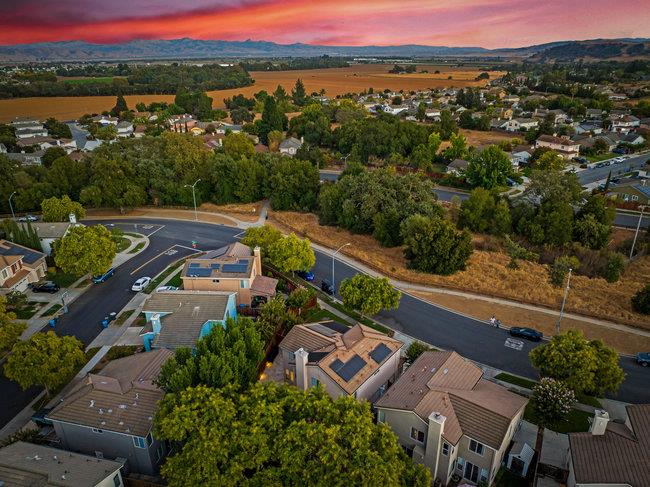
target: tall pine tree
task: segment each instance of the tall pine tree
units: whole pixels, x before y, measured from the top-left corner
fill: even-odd
[[[298,78],[292,91],[292,99],[294,103],[299,106],[306,105],[307,97],[304,85],[301,79]]]

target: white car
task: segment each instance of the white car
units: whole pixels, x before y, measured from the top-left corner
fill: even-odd
[[[156,292],[175,291],[179,290],[178,289],[177,287],[173,286],[161,286],[156,289]]]
[[[152,278],[148,277],[141,277],[134,283],[131,289],[132,291],[137,292],[143,291],[146,286],[148,285]]]

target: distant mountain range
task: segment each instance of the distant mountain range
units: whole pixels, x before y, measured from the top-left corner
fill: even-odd
[[[529,58],[542,61],[569,60],[583,56],[592,59],[627,58],[650,58],[650,39],[624,39],[556,42],[520,48],[500,49],[487,49],[479,47],[457,47],[414,45],[380,46],[335,46],[313,45],[299,43],[286,45],[263,41],[236,41],[202,40],[184,38],[173,40],[138,40],[117,44],[96,44],[79,41],[68,41],[0,46],[0,62],[94,61],[238,58],[291,57],[312,57],[325,55],[347,57],[506,57]]]

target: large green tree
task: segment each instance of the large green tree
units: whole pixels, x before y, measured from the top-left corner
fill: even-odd
[[[25,323],[16,321],[16,314],[7,310],[7,303],[4,296],[0,296],[0,354],[9,351],[20,338],[21,335],[27,326]]]
[[[276,228],[270,225],[265,224],[265,225],[257,227],[251,227],[246,230],[241,241],[243,244],[252,248],[256,247],[260,247],[262,258],[268,261],[269,257],[269,250],[272,244],[283,238],[282,233]]]
[[[409,260],[412,267],[418,270],[438,274],[447,275],[465,269],[467,261],[472,253],[471,237],[467,231],[458,232],[452,223],[440,218],[430,218],[419,215],[414,215],[403,221],[401,230],[405,246],[405,255]]]
[[[265,100],[258,134],[261,142],[264,144],[268,144],[268,133],[275,130],[284,131],[287,124],[287,118],[279,109],[274,97],[268,96]]]
[[[271,206],[274,210],[283,211],[310,211],[316,204],[320,183],[318,169],[308,161],[286,157],[280,157],[273,161],[271,165],[268,186],[269,197]]]
[[[116,246],[109,231],[101,225],[87,226],[78,226],[71,228],[63,238],[55,242],[54,246],[55,264],[65,272],[80,277],[87,274],[100,275],[107,271],[111,266],[116,253]]]
[[[77,220],[78,221],[85,217],[85,211],[80,203],[72,201],[68,195],[64,195],[60,198],[52,197],[41,202],[42,216],[44,222],[60,222],[69,221],[69,214],[74,214]]]
[[[282,272],[306,271],[315,265],[315,255],[308,239],[301,239],[291,232],[289,235],[277,240],[270,245],[268,251],[269,262],[276,268]]]
[[[575,330],[569,330],[563,334],[555,335],[549,343],[537,347],[531,351],[529,355],[532,363],[539,371],[542,377],[550,377],[563,382],[578,394],[583,392],[600,396],[607,392],[613,393],[617,391],[625,376],[618,362],[618,356],[615,351],[605,345],[599,340],[590,341],[585,339],[581,331]]]
[[[637,291],[635,295],[631,298],[632,308],[637,312],[643,314],[650,314],[650,283]]]
[[[468,182],[474,187],[481,187],[489,189],[507,185],[507,178],[513,174],[512,164],[507,154],[495,145],[490,145],[485,149],[478,153],[470,159],[465,175]]]
[[[530,403],[535,421],[538,427],[538,431],[536,443],[536,451],[541,455],[544,433],[545,428],[554,428],[566,419],[576,401],[574,391],[563,383],[552,378],[544,377],[533,389]]]
[[[386,425],[375,423],[368,404],[346,396],[333,401],[321,387],[304,392],[290,386],[258,383],[248,391],[239,394],[202,387],[190,388],[179,393],[167,395],[161,403],[155,422],[157,437],[179,445],[179,451],[166,459],[161,471],[170,486],[201,485],[227,486],[250,485],[368,485],[425,487],[431,484],[430,474],[426,468],[412,463],[400,447],[396,437]]]
[[[4,366],[4,372],[7,378],[16,382],[24,389],[37,385],[44,387],[48,397],[52,390],[70,380],[75,371],[85,360],[81,342],[73,336],[57,336],[54,332],[50,331],[46,333],[35,333],[29,340],[16,342]]]
[[[364,274],[359,273],[351,278],[345,279],[341,283],[339,291],[345,306],[358,310],[367,315],[374,315],[383,310],[396,309],[399,305],[401,293],[392,286],[387,278],[377,278]]]
[[[307,96],[304,84],[300,78],[298,78],[295,83],[294,87],[292,91],[292,99],[293,103],[299,106],[304,106],[307,100]]]
[[[460,209],[458,223],[459,228],[466,228],[474,232],[483,233],[488,233],[500,235],[509,233],[511,224],[510,210],[508,204],[505,200],[500,199],[494,194],[483,188],[475,188],[470,194],[469,198],[462,202]]]
[[[237,389],[246,389],[257,380],[258,368],[264,357],[264,342],[254,322],[249,318],[241,316],[235,320],[229,317],[223,325],[215,324],[210,333],[198,341],[194,350],[182,347],[176,350],[175,355],[164,364],[156,383],[166,392],[179,392],[189,387],[200,385],[216,388],[230,386]]]

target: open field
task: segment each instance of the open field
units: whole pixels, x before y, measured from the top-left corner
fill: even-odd
[[[494,251],[475,250],[470,259],[468,269],[450,276],[441,276],[419,272],[409,269],[401,247],[391,248],[381,247],[375,239],[366,235],[356,235],[342,229],[319,225],[316,215],[287,212],[270,212],[269,220],[284,229],[306,236],[313,241],[331,248],[336,248],[348,242],[353,243],[342,251],[368,266],[396,279],[422,285],[453,289],[547,307],[551,309],[559,309],[562,298],[563,289],[553,287],[548,280],[547,266],[535,263],[522,261],[517,270],[508,269],[509,257],[503,253]],[[566,306],[566,311],[609,321],[650,331],[650,319],[631,310],[630,297],[646,283],[650,272],[650,256],[644,256],[627,268],[621,280],[615,283],[608,283],[605,279],[574,276]]]
[[[484,85],[486,81],[475,82],[474,78],[482,71],[477,69],[440,66],[418,66],[419,70],[429,70],[428,74],[417,73],[396,75],[388,73],[392,66],[381,64],[355,65],[345,68],[263,72],[250,72],[256,82],[251,86],[233,89],[207,92],[213,98],[215,108],[224,107],[223,99],[241,93],[249,97],[261,90],[274,91],[279,83],[289,92],[298,78],[302,79],[308,93],[324,89],[327,96],[332,97],[350,92],[360,92],[371,87],[377,92],[385,89],[410,91],[430,88],[480,86]],[[67,120],[77,118],[86,113],[99,113],[105,110],[110,110],[115,104],[115,96],[88,96],[84,97],[37,97],[0,100],[0,122],[10,121],[17,116],[33,116],[43,119],[53,116],[61,120]],[[139,102],[150,103],[154,101],[173,101],[174,95],[130,95],[125,97],[128,105],[131,109]],[[502,72],[491,73],[491,77],[498,77]],[[439,70],[440,74],[434,74],[434,70]]]

